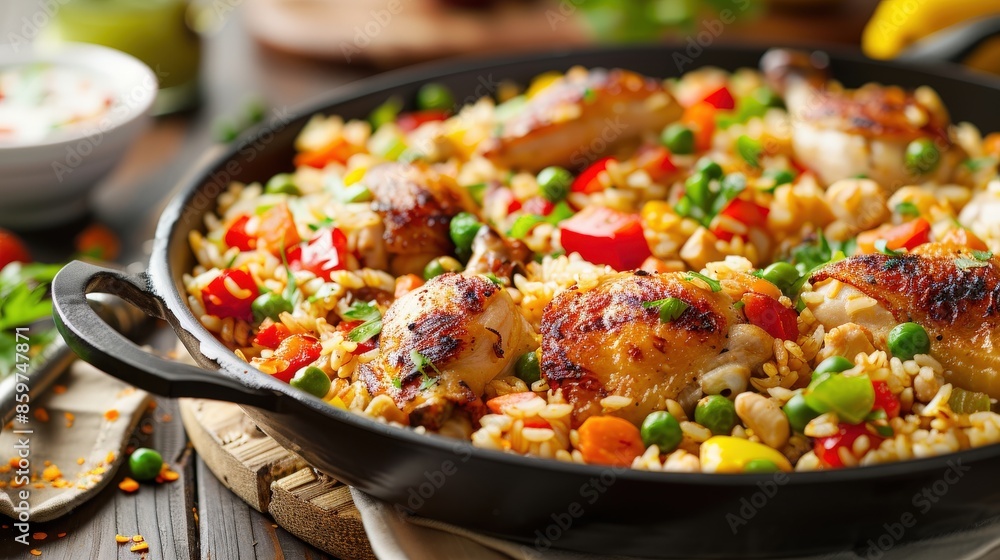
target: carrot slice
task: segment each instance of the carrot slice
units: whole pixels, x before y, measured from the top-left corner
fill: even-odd
[[[579,440],[579,449],[587,463],[628,467],[636,457],[640,456],[645,450],[639,430],[631,423],[621,418],[610,416],[592,416],[583,423],[578,430]]]
[[[518,393],[511,393],[493,398],[486,402],[486,406],[495,414],[502,414],[503,410],[511,406],[528,402],[539,397],[532,392],[522,392]]]
[[[695,143],[697,151],[703,151],[711,148],[711,142],[715,129],[715,117],[717,110],[714,106],[707,102],[703,101],[695,104],[685,110],[681,120],[687,124],[691,125],[695,136]]]
[[[397,299],[418,288],[423,285],[424,281],[418,276],[414,274],[407,274],[396,279],[394,297]]]
[[[947,231],[940,240],[943,243],[947,243],[969,248],[974,250],[987,251],[989,247],[981,239],[968,229],[962,228],[955,228]]]
[[[885,239],[887,249],[897,250],[903,248],[911,250],[922,244],[929,242],[931,229],[928,221],[922,218],[918,218],[896,226],[883,226],[860,233],[857,237],[857,245],[860,253],[872,253],[876,252],[875,243],[881,239]]]

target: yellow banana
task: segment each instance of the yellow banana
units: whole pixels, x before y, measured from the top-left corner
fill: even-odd
[[[1000,3],[992,0],[882,0],[863,32],[862,45],[864,52],[870,57],[884,59],[895,57],[912,44],[936,32],[956,24],[980,17],[1000,14]],[[968,65],[989,71],[1000,72],[1000,40],[993,39],[986,42],[965,61]]]

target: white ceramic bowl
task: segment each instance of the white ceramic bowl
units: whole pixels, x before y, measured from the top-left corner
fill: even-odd
[[[89,44],[67,44],[51,49],[0,49],[0,70],[32,63],[42,63],[71,68],[95,77],[98,84],[113,93],[115,100],[108,113],[96,121],[53,133],[34,143],[0,143],[0,226],[21,229],[40,229],[71,220],[87,212],[89,193],[119,162],[135,138],[149,122],[149,116],[158,88],[156,76],[151,69],[134,57],[113,49]]]

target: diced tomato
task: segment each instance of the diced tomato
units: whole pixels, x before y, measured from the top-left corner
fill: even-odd
[[[484,207],[489,208],[495,208],[499,207],[506,208],[506,214],[509,215],[522,208],[521,202],[517,200],[510,188],[506,187],[496,187],[488,189],[484,198]]]
[[[595,264],[602,264],[611,266],[617,270],[631,270],[639,267],[646,258],[652,255],[645,239],[639,215],[623,213],[606,207],[590,206],[560,223],[561,238],[562,246],[567,253],[577,252],[585,259]]]
[[[748,201],[739,198],[735,198],[728,203],[719,213],[720,216],[725,216],[738,221],[744,224],[749,228],[755,228],[762,229],[766,227],[767,223],[767,217],[770,211],[767,207]],[[727,241],[732,239],[733,233],[716,226],[711,231],[720,239]]]
[[[258,334],[253,338],[253,343],[268,348],[275,349],[286,338],[290,335],[289,329],[282,323],[274,322],[269,319],[265,321],[272,321],[266,326],[262,324]]]
[[[814,452],[824,466],[832,468],[840,468],[844,466],[839,450],[844,447],[854,456],[853,447],[854,443],[860,436],[865,435],[869,438],[870,442],[869,448],[879,447],[884,438],[870,432],[864,423],[854,425],[843,423],[839,423],[839,433],[833,436],[814,438]]]
[[[881,239],[885,240],[887,249],[897,250],[904,248],[911,251],[918,246],[929,242],[931,230],[929,222],[923,218],[918,218],[896,226],[884,226],[860,233],[857,237],[858,250],[862,253],[875,253],[875,242]]]
[[[761,328],[773,337],[784,340],[796,340],[798,336],[797,315],[795,311],[784,306],[777,300],[768,296],[748,291],[743,297],[745,315],[750,323]]]
[[[339,228],[327,228],[319,231],[309,243],[301,249],[301,256],[297,259],[292,259],[290,254],[288,258],[290,266],[295,270],[307,270],[328,281],[331,279],[331,272],[346,269],[347,245],[347,238]]]
[[[594,162],[576,177],[571,187],[571,191],[580,193],[591,194],[604,190],[604,186],[598,178],[601,172],[605,171],[609,163],[615,158],[607,157]]]
[[[975,250],[988,251],[988,246],[981,239],[968,229],[962,228],[954,228],[947,231],[939,241],[943,243],[953,244]]]
[[[346,337],[355,328],[363,324],[365,322],[357,319],[352,321],[343,321],[337,325],[337,330],[341,332]],[[356,354],[363,354],[374,349],[377,345],[377,337],[372,337],[365,341],[358,344],[356,349],[351,353]]]
[[[224,238],[225,243],[230,247],[235,247],[243,251],[249,251],[256,248],[257,239],[247,233],[246,226],[251,216],[244,214],[235,220],[226,231]]]
[[[657,181],[675,172],[678,169],[671,159],[671,152],[662,146],[658,146],[642,151],[637,158],[637,163],[638,167],[646,171],[652,180]]]
[[[287,362],[287,366],[276,372],[274,376],[284,382],[288,383],[298,370],[317,360],[320,356],[322,347],[319,341],[313,336],[301,334],[296,334],[285,338],[274,352],[272,359],[280,360]]]
[[[294,163],[296,167],[305,166],[322,169],[331,163],[336,163],[345,164],[349,158],[363,150],[341,138],[337,138],[327,146],[315,151],[299,153],[294,157]]]
[[[524,427],[533,428],[551,428],[551,424],[546,420],[538,416],[533,416],[533,417],[522,419]]]
[[[532,400],[540,398],[534,392],[522,392],[518,393],[510,393],[493,398],[487,401],[486,404],[490,411],[496,414],[501,414],[508,407],[518,404],[522,404]]]
[[[730,110],[735,108],[735,100],[730,91],[725,85],[707,94],[702,101],[709,104],[717,109]]]
[[[884,381],[872,381],[875,394],[875,402],[873,406],[873,410],[881,410],[885,411],[887,417],[890,419],[898,417],[901,407],[900,400],[890,390],[888,384]]]
[[[277,253],[283,247],[288,251],[302,240],[295,225],[293,216],[286,203],[281,203],[268,209],[261,217],[259,228],[259,239],[263,239],[271,250]]]
[[[550,215],[554,207],[553,203],[546,199],[540,196],[535,196],[525,201],[521,206],[521,210],[527,213],[544,216]]]
[[[117,234],[106,225],[99,223],[92,223],[78,234],[74,241],[75,248],[81,255],[85,255],[102,260],[112,261],[117,258],[121,247],[121,243]]]
[[[398,116],[396,123],[397,126],[402,132],[407,133],[411,132],[427,122],[440,121],[446,120],[451,115],[448,111],[431,109],[427,110],[404,113]]]
[[[712,139],[715,129],[716,123],[715,119],[717,110],[714,106],[706,102],[699,102],[687,108],[682,116],[682,122],[691,125],[695,136],[695,143],[697,151],[704,151],[711,147]]]
[[[0,228],[0,269],[13,262],[30,263],[32,260],[30,254],[22,240],[12,232]]]
[[[231,317],[251,322],[253,318],[251,307],[252,302],[259,294],[259,290],[250,273],[242,269],[226,269],[200,291],[206,312],[220,318],[226,318]]]

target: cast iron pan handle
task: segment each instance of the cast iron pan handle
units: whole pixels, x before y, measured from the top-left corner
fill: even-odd
[[[990,38],[1000,36],[1000,15],[991,17],[979,18],[949,27],[913,44],[895,59],[914,63],[935,61],[960,63],[977,48]]]
[[[79,261],[72,261],[59,272],[52,283],[53,313],[56,326],[68,345],[83,359],[115,377],[155,394],[172,398],[187,397],[220,400],[275,411],[280,401],[277,393],[262,389],[253,389],[220,374],[190,365],[169,361],[144,351],[105,323],[87,302],[86,294],[96,292],[117,295],[152,316],[163,319],[167,313],[158,297],[150,292],[144,277],[93,265]]]

